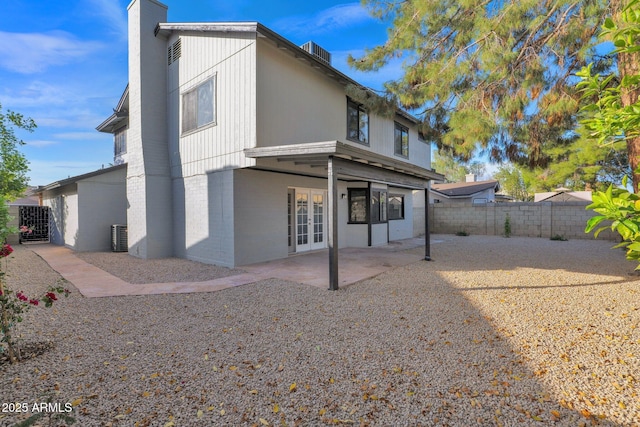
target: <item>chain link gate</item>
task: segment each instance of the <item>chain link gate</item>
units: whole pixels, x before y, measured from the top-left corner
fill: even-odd
[[[31,242],[49,242],[49,231],[50,209],[46,206],[19,206],[19,226],[29,228],[32,232],[20,232],[20,243]]]

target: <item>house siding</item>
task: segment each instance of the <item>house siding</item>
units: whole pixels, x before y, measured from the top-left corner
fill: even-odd
[[[347,98],[344,86],[330,78],[320,71],[311,67],[307,61],[298,59],[264,40],[258,40],[257,63],[257,146],[262,147],[285,145],[309,142],[338,141],[430,169],[430,145],[419,140],[416,127],[404,118],[397,117],[396,120],[369,114],[369,144],[366,145],[347,140]],[[394,155],[394,133],[396,121],[409,128],[409,157]]]
[[[243,149],[256,147],[256,95],[256,46],[255,33],[213,36],[183,32],[173,36],[168,40],[167,47],[180,38],[182,47],[182,57],[168,67],[168,80],[169,116],[168,125],[172,177],[187,177],[204,174],[218,170],[254,166],[255,160],[244,156]],[[181,131],[182,103],[182,94],[212,77],[216,78],[215,93],[215,124],[183,135]]]

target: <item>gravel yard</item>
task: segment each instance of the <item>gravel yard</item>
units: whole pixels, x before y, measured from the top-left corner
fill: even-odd
[[[526,238],[433,236],[432,262],[419,261],[333,292],[291,282],[269,280],[210,293],[98,298],[84,298],[69,284],[73,294],[50,309],[34,308],[19,329],[27,349],[51,343],[49,350],[12,366],[0,359],[0,425],[12,425],[26,416],[5,411],[8,402],[36,403],[47,400],[75,405],[71,414],[80,426],[239,426],[287,425],[456,426],[483,425],[640,426],[640,277],[630,274],[635,266],[608,242],[583,240],[565,242]],[[26,246],[18,247],[8,265],[11,288],[30,294],[41,292],[60,277]],[[154,282],[160,282],[166,269],[175,281],[183,261],[171,260],[173,268],[163,269],[148,263]],[[130,262],[141,263],[123,255],[123,268]]]

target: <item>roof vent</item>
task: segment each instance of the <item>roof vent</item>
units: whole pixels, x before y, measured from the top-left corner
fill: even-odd
[[[301,46],[302,49],[308,52],[321,61],[327,65],[331,65],[331,54],[326,50],[321,47],[315,43],[310,41]]]

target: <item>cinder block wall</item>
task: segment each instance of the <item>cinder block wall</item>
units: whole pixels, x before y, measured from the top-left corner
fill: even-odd
[[[584,231],[588,219],[596,215],[593,211],[584,209],[589,203],[575,202],[564,202],[560,203],[543,202],[539,203],[501,203],[471,206],[454,205],[443,203],[434,204],[429,207],[429,217],[431,232],[438,234],[454,234],[461,231],[478,235],[504,235],[505,221],[509,215],[512,236],[537,237],[549,238],[558,235],[568,239],[593,239],[593,233],[587,234]],[[618,241],[618,235],[606,229],[599,235],[598,239]]]

